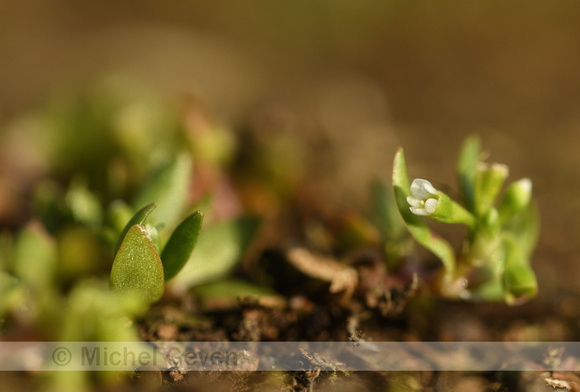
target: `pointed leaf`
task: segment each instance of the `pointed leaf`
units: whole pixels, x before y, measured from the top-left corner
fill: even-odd
[[[173,287],[179,290],[185,290],[195,285],[217,280],[226,276],[238,265],[258,230],[260,222],[260,218],[253,216],[247,216],[230,221],[220,223],[206,229],[201,233],[198,243],[190,258],[179,275],[174,278]]]
[[[164,249],[161,257],[164,269],[165,280],[167,281],[176,275],[183,267],[189,259],[196,245],[201,230],[204,214],[200,211],[196,211],[181,222],[173,232],[169,240]]]
[[[457,164],[457,175],[463,200],[468,210],[473,213],[475,212],[475,206],[474,183],[476,172],[477,164],[479,161],[481,152],[480,139],[474,135],[467,138],[462,147]]]
[[[372,217],[384,241],[393,240],[401,240],[408,235],[404,222],[398,210],[394,195],[391,189],[389,189],[385,183],[377,180],[371,184],[371,211]]]
[[[528,178],[523,178],[510,184],[505,191],[498,208],[501,222],[504,223],[526,208],[531,203],[532,181]]]
[[[448,242],[435,235],[429,228],[422,218],[413,214],[410,210],[407,198],[410,194],[410,186],[407,171],[407,167],[403,148],[396,153],[393,166],[393,184],[397,205],[411,235],[424,247],[436,255],[443,263],[447,274],[450,275],[455,271],[455,258],[453,249]]]
[[[129,229],[115,258],[112,269],[110,279],[110,285],[113,290],[140,294],[150,302],[154,302],[161,298],[164,288],[164,284],[163,267],[158,253],[154,245],[145,228],[140,225],[134,225]]]
[[[537,203],[530,203],[525,210],[515,216],[506,223],[503,232],[506,236],[511,235],[517,243],[523,254],[528,259],[530,258],[538,240],[540,228],[540,219]]]
[[[390,271],[399,267],[405,255],[409,254],[413,248],[415,244],[407,229],[406,225],[399,212],[393,189],[388,187],[384,182],[377,180],[372,183],[370,192],[371,196],[371,216],[382,237],[387,267]]]
[[[156,203],[152,203],[147,205],[137,212],[126,225],[120,235],[114,250],[114,255],[116,255],[123,242],[126,235],[131,228],[135,225],[143,225],[147,219],[149,215],[156,207]]]
[[[503,276],[503,281],[505,289],[506,300],[508,303],[521,302],[536,295],[537,291],[537,280],[535,275],[530,266],[530,261],[524,252],[527,251],[521,247],[516,238],[505,234],[503,238],[503,243],[505,255],[505,270]]]
[[[148,223],[147,223],[143,225],[145,228],[149,236],[158,252],[160,252],[161,247],[160,244],[161,244],[159,235],[158,231],[156,227]]]
[[[167,227],[172,227],[182,214],[187,202],[193,166],[191,157],[186,153],[182,153],[156,172],[151,179],[138,194],[133,204],[134,207],[148,203],[154,202],[158,204],[158,208],[151,216],[149,220],[154,225],[163,224]]]
[[[490,165],[481,162],[477,164],[476,173],[473,185],[474,189],[475,207],[475,212],[478,217],[482,216],[487,212],[489,208],[493,206],[508,175],[509,171],[508,167],[503,164],[499,164],[495,163]]]

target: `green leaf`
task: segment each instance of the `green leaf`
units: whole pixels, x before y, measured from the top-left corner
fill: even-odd
[[[489,165],[484,163],[479,163],[476,169],[476,173],[473,186],[474,186],[475,198],[475,207],[476,215],[479,217],[483,216],[494,204],[497,197],[508,175],[509,170],[506,165],[500,164],[493,164]]]
[[[112,292],[105,283],[97,280],[83,280],[76,283],[70,291],[59,312],[59,326],[56,338],[62,341],[78,341],[125,342],[138,341],[139,339],[136,327],[130,320],[143,314],[148,305],[144,296],[131,293],[121,295],[117,292]]]
[[[525,253],[527,249],[522,249],[516,238],[508,235],[503,237],[503,243],[505,255],[505,271],[503,277],[503,281],[505,289],[506,302],[513,303],[518,300],[521,301],[536,295],[537,291],[537,280],[535,275],[529,264],[530,260]]]
[[[198,242],[188,261],[179,275],[174,278],[173,285],[177,290],[185,290],[195,285],[218,280],[228,275],[238,264],[242,259],[247,249],[257,233],[261,219],[255,216],[238,217],[238,219],[217,224],[204,230],[201,234]]]
[[[404,256],[410,254],[415,244],[399,212],[394,193],[392,188],[387,187],[385,183],[379,180],[376,180],[371,183],[370,193],[371,197],[371,219],[378,229],[382,238],[385,255],[386,266],[390,270],[394,270],[398,268],[404,259]]]
[[[68,215],[67,207],[60,189],[56,182],[49,180],[44,180],[35,186],[33,198],[33,202],[34,214],[39,217],[47,231],[53,234],[57,232],[69,218]]]
[[[540,218],[538,208],[535,203],[530,203],[525,210],[515,216],[506,223],[503,230],[504,235],[513,237],[524,256],[529,259],[536,245],[539,235]]]
[[[68,285],[81,278],[99,273],[103,266],[103,255],[101,245],[93,230],[85,226],[79,225],[67,226],[60,230],[56,238],[58,245],[58,275],[60,283]]]
[[[18,291],[21,291],[20,283],[17,278],[0,270],[0,330],[2,325],[2,319],[7,310],[13,307],[15,300],[18,300]],[[17,304],[21,306],[21,303]]]
[[[82,179],[76,179],[71,184],[65,198],[72,215],[76,221],[95,227],[99,225],[102,219],[102,210],[100,202],[97,196],[87,188],[86,182]]]
[[[471,229],[473,229],[475,225],[475,220],[474,216],[444,193],[438,190],[438,202],[435,211],[431,214],[425,216],[437,222],[453,224],[465,224]]]
[[[154,202],[158,205],[158,209],[150,216],[150,223],[156,226],[161,223],[168,227],[172,227],[177,220],[181,217],[187,202],[188,197],[193,166],[191,156],[186,153],[182,153],[162,167],[152,176],[150,181],[143,187],[134,200],[133,208],[148,203]]]
[[[201,230],[204,214],[200,211],[196,211],[181,222],[173,232],[162,253],[161,257],[164,269],[165,281],[169,280],[179,272],[190,258],[198,240]]]
[[[158,251],[158,253],[161,248],[161,244],[159,235],[158,231],[156,227],[148,223],[147,223],[143,225],[145,228],[147,232],[155,247]]]
[[[133,293],[141,295],[150,302],[154,302],[161,298],[164,288],[164,282],[163,267],[158,253],[154,245],[145,228],[140,225],[134,225],[128,231],[117,254],[113,263],[110,279],[110,288],[116,291]]]
[[[413,214],[410,210],[407,198],[410,194],[410,186],[407,171],[407,167],[403,148],[396,153],[393,166],[393,184],[397,205],[400,213],[404,220],[411,235],[424,247],[436,255],[442,262],[445,268],[447,275],[450,276],[454,273],[456,263],[453,249],[448,242],[435,235],[429,228],[423,219]]]
[[[375,223],[384,241],[391,240],[403,240],[408,234],[405,224],[398,210],[396,202],[392,190],[387,187],[385,183],[379,180],[371,182],[371,213],[373,222]]]
[[[473,135],[466,139],[461,149],[457,164],[457,175],[463,200],[469,212],[475,213],[474,179],[475,179],[477,164],[479,162],[481,151],[480,141],[478,137]]]
[[[22,230],[18,235],[16,239],[14,258],[14,273],[23,283],[32,288],[41,292],[46,290],[53,285],[57,263],[57,246],[55,241],[43,228],[40,224],[34,222]]]
[[[140,209],[130,220],[125,226],[123,230],[120,235],[114,250],[114,255],[116,255],[123,242],[126,235],[131,228],[135,225],[143,225],[147,219],[149,215],[156,207],[156,203],[151,203]]]
[[[510,184],[505,191],[498,208],[501,222],[504,223],[527,207],[530,203],[531,199],[532,183],[529,178],[523,178]]]
[[[537,293],[537,280],[534,272],[530,267],[521,265],[506,268],[504,275],[504,282],[506,293],[506,301],[511,304],[517,301],[520,303],[524,300],[534,297]]]

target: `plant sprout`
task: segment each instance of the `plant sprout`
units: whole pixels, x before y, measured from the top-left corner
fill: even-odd
[[[173,288],[183,292],[192,286],[215,281],[226,278],[237,265],[257,232],[261,220],[254,216],[243,216],[230,220],[213,224],[200,236],[204,214],[200,211],[193,212],[179,223],[172,232],[168,232],[186,205],[185,196],[192,173],[191,157],[181,154],[157,171],[138,193],[137,201],[158,200],[159,210],[156,203],[149,204],[139,210],[131,217],[131,207],[120,202],[112,205],[111,218],[119,233],[114,248],[115,257],[110,276],[110,287],[116,292],[133,292],[150,303],[156,302],[163,294],[165,282],[174,279]],[[108,232],[109,239],[115,242],[112,238],[113,232]],[[119,222],[127,222],[124,226]]]
[[[150,302],[154,302],[160,299],[164,290],[164,282],[174,277],[183,267],[190,257],[197,242],[203,221],[203,213],[199,211],[194,212],[181,222],[173,232],[169,240],[163,249],[161,257],[152,235],[153,231],[144,225],[149,214],[157,206],[153,203],[139,210],[129,222],[120,237],[120,244],[116,253],[110,277],[110,285],[113,290],[125,292],[132,292],[142,295]]]
[[[457,174],[464,207],[436,188],[428,180],[418,178],[409,183],[406,161],[403,149],[399,149],[394,159],[393,174],[393,184],[397,206],[409,232],[416,241],[434,254],[442,261],[444,269],[439,284],[439,291],[446,296],[476,300],[504,300],[511,304],[520,303],[534,296],[537,291],[536,277],[530,266],[530,259],[538,237],[538,215],[536,206],[531,201],[531,179],[523,178],[510,184],[505,190],[500,200],[496,203],[508,174],[508,166],[501,164],[488,164],[482,161],[480,142],[476,137],[469,137],[463,146],[457,164]],[[468,233],[457,256],[448,242],[434,234],[427,224],[425,218],[442,223],[467,225]]]
[[[162,225],[171,227],[179,216],[186,203],[186,197],[192,173],[192,159],[188,154],[182,153],[160,167],[143,187],[137,195],[135,204],[148,199],[159,200],[160,210],[155,215],[156,203],[151,203],[140,209],[130,218],[121,231],[114,247],[114,260],[110,277],[110,286],[114,291],[134,293],[150,304],[160,299],[164,291],[164,282],[174,277],[183,267],[189,259],[195,247],[200,233],[204,215],[200,210],[192,213],[177,225],[165,245],[161,247],[158,229]],[[130,214],[130,207],[117,204],[112,213],[117,224]],[[157,226],[147,223],[152,218]]]
[[[17,185],[0,189],[0,199],[6,195],[11,210],[32,213],[28,221],[16,230],[4,227],[0,232],[0,336],[17,330],[11,325],[23,325],[29,336],[54,341],[70,341],[139,342],[140,336],[134,320],[145,315],[148,307],[162,297],[166,283],[171,280],[172,292],[181,294],[193,287],[200,287],[200,297],[209,298],[217,291],[224,295],[255,295],[252,285],[231,284],[231,274],[240,264],[256,235],[261,221],[260,217],[234,210],[223,215],[217,186],[230,180],[226,168],[233,159],[237,141],[226,127],[214,132],[215,119],[209,117],[199,124],[182,123],[182,112],[175,110],[161,98],[132,87],[107,83],[88,94],[58,99],[12,126],[6,134],[18,134],[19,147],[34,163],[28,178],[44,178],[36,184],[18,183],[18,174],[7,177]],[[56,372],[46,380],[53,390],[87,390],[92,379],[112,380],[117,372],[107,372],[96,376],[81,372]],[[194,188],[192,181],[197,174],[207,173],[210,166],[211,181],[200,180]],[[30,184],[32,198],[19,198],[20,186],[27,191]],[[228,197],[237,202],[239,195],[233,191]],[[209,224],[200,235],[204,218]],[[112,268],[110,262],[111,251],[114,258]],[[2,141],[12,139],[2,134]]]

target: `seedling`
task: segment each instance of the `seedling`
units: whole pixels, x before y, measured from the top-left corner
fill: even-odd
[[[203,213],[199,210],[190,215],[176,227],[160,255],[159,245],[155,245],[157,233],[154,227],[146,225],[146,219],[156,206],[153,202],[139,210],[127,224],[120,237],[110,277],[110,285],[113,290],[124,292],[132,292],[142,296],[152,303],[160,299],[164,290],[164,282],[175,276],[183,267],[189,259],[197,242],[200,233],[203,220]]]
[[[237,265],[257,231],[260,220],[252,216],[242,216],[235,219],[214,224],[205,231],[197,246],[203,219],[203,212],[197,211],[187,217],[175,226],[187,204],[187,196],[192,173],[192,157],[183,152],[156,170],[136,195],[133,205],[138,206],[150,200],[157,200],[159,205],[158,210],[154,202],[138,210],[131,218],[132,208],[120,201],[111,206],[111,216],[112,226],[107,235],[110,239],[114,232],[120,232],[114,248],[115,257],[110,278],[110,287],[116,291],[133,291],[150,303],[155,302],[162,296],[165,282],[177,276],[172,286],[178,291],[184,291],[192,286],[225,278]],[[175,227],[171,234],[167,231]]]
[[[418,243],[433,253],[442,261],[443,270],[437,286],[441,294],[452,297],[477,300],[504,300],[511,304],[520,303],[535,295],[537,291],[536,277],[530,266],[530,259],[538,237],[538,215],[536,206],[531,201],[531,179],[523,178],[510,184],[505,190],[500,200],[496,203],[508,174],[508,167],[502,164],[486,164],[481,158],[480,141],[475,137],[469,137],[463,146],[457,164],[457,174],[464,207],[435,187],[427,180],[418,178],[409,183],[404,152],[402,148],[396,153],[393,168],[393,184],[397,206],[409,232]],[[467,225],[467,235],[457,257],[450,243],[434,234],[426,222],[425,218],[442,223]]]

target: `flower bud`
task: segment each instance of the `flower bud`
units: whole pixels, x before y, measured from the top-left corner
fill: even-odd
[[[474,184],[475,192],[475,210],[477,215],[481,216],[486,213],[489,208],[492,207],[502,187],[504,182],[508,175],[509,171],[508,167],[505,165],[496,163],[489,165],[480,161],[477,167]]]
[[[502,223],[505,222],[518,213],[525,209],[529,204],[531,199],[532,183],[529,178],[523,178],[509,185],[504,194],[499,206],[499,213]]]

